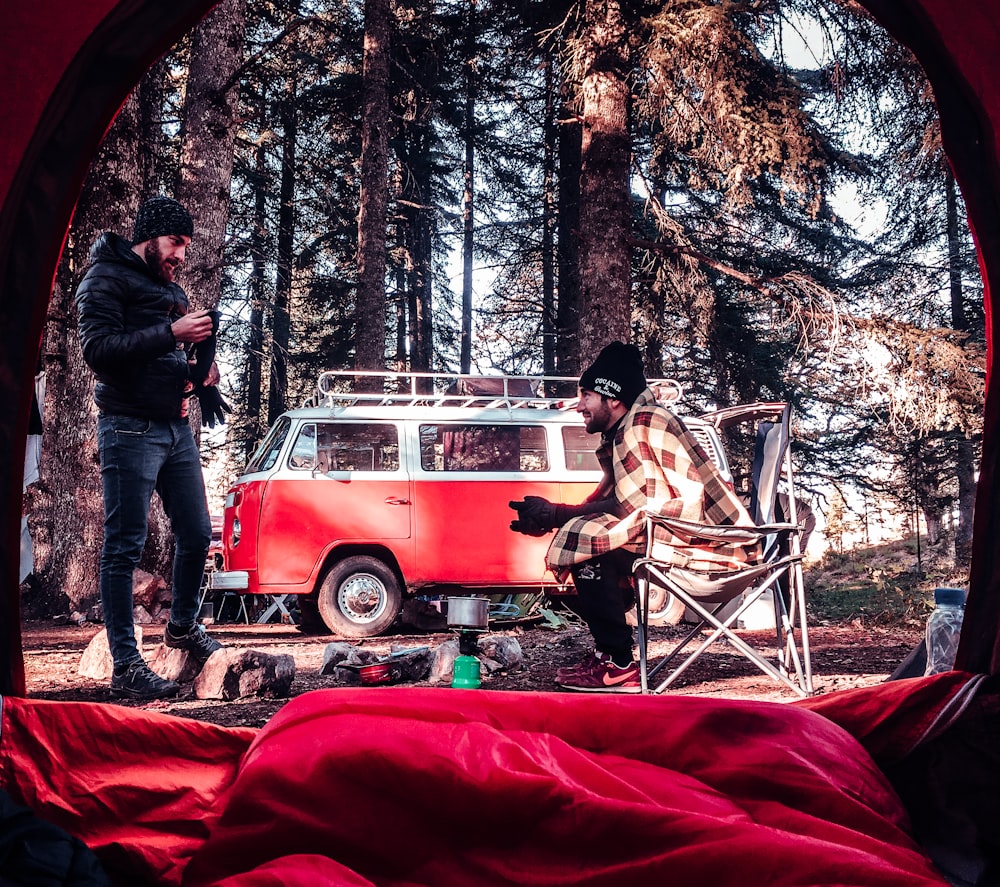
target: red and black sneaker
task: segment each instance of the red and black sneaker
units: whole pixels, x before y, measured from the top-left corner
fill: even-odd
[[[590,672],[599,662],[611,662],[611,654],[595,651],[589,654],[577,664],[558,668],[556,677],[557,683],[563,679],[584,672]]]
[[[641,693],[639,665],[633,662],[622,668],[609,659],[595,657],[589,670],[582,670],[564,677],[557,677],[557,683],[565,689],[584,692]]]

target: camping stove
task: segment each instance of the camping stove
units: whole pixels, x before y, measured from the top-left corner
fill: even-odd
[[[480,598],[449,597],[448,602],[447,622],[449,627],[459,630],[459,655],[454,664],[452,688],[477,688],[481,686],[480,663],[477,655],[479,650],[479,639],[478,634],[488,628],[488,618],[489,600]]]

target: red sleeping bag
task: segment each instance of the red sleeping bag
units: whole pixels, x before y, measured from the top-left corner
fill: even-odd
[[[536,885],[549,884],[798,885],[945,885],[945,881],[910,835],[906,811],[874,759],[848,728],[884,749],[913,745],[970,685],[970,675],[952,673],[910,683],[909,694],[894,685],[821,697],[793,705],[684,697],[634,697],[395,688],[323,690],[294,698],[262,730],[232,729],[117,706],[4,699],[0,738],[0,785],[42,817],[81,838],[95,851],[116,884],[209,885]]]

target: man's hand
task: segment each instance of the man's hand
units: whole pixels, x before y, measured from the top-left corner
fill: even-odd
[[[217,363],[213,360],[209,369],[208,374],[203,384],[206,386],[217,386],[221,379],[221,375]]]
[[[198,343],[207,339],[213,334],[214,324],[211,314],[208,310],[198,310],[187,314],[172,323],[171,328],[176,342],[183,343]]]
[[[535,496],[526,496],[524,500],[509,501],[509,506],[516,511],[518,516],[509,526],[513,530],[527,535],[541,536],[563,523],[558,518],[557,505],[541,497]]]

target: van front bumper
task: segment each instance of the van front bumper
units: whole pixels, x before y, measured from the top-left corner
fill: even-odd
[[[210,574],[210,586],[213,590],[234,591],[243,591],[249,589],[249,575],[247,571],[215,571]]]

